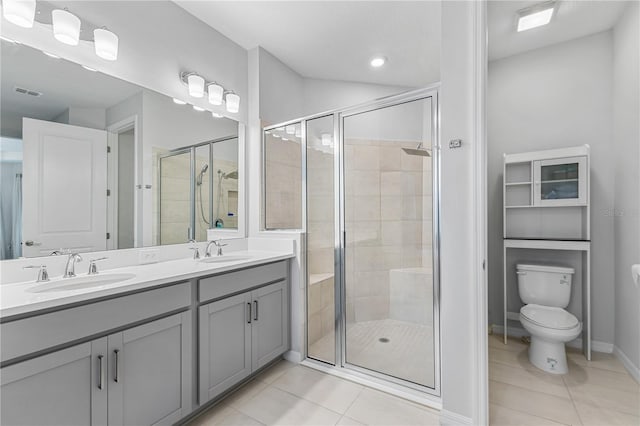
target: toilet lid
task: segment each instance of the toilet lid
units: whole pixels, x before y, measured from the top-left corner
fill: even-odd
[[[520,312],[522,316],[531,322],[540,326],[555,329],[559,329],[563,330],[567,329],[571,329],[577,326],[579,322],[575,316],[561,308],[530,304],[521,308]]]

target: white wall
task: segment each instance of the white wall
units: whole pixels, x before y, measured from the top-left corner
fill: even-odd
[[[634,366],[637,381],[640,379],[640,292],[631,279],[630,266],[635,263],[640,263],[640,86],[640,52],[639,39],[640,8],[638,2],[634,2],[626,8],[613,33],[613,145],[615,177],[614,225],[615,249],[615,345]]]
[[[477,159],[482,153],[482,146],[478,128],[480,124],[476,119],[478,96],[478,76],[482,76],[482,64],[475,60],[482,27],[477,26],[476,16],[486,7],[479,2],[455,1],[442,2],[441,89],[441,218],[441,283],[440,287],[442,386],[442,401],[441,424],[483,424],[488,420],[483,413],[480,402],[487,391],[481,378],[486,367],[486,339],[477,340],[479,311],[476,302],[482,291],[483,277],[480,267],[484,253],[477,251],[479,226],[476,220],[481,195],[478,191],[477,182],[483,171],[477,168]],[[463,139],[462,148],[448,149],[448,140]]]
[[[71,61],[89,66],[105,73],[165,94],[171,97],[177,97],[221,113],[240,121],[246,121],[247,79],[247,51],[170,1],[54,1],[57,6],[66,7],[82,19],[99,27],[106,26],[118,35],[120,40],[118,60],[113,62],[103,60],[95,55],[93,43],[83,41],[79,46],[71,47],[58,42],[52,37],[50,25],[36,24],[31,30],[12,25],[2,25],[1,34],[33,47],[48,51]],[[186,88],[178,78],[181,71],[196,71],[209,80],[215,80],[240,95],[241,100],[239,114],[228,114],[223,107],[214,107],[204,99],[189,98]]]
[[[106,128],[106,110],[102,108],[82,108],[70,107],[61,114],[54,118],[53,121],[65,124],[103,130]]]
[[[612,32],[605,32],[489,62],[487,105],[488,135],[488,204],[489,232],[489,317],[491,323],[502,325],[503,298],[502,267],[502,154],[523,152],[589,144],[591,151],[592,323],[592,340],[610,343],[614,342],[614,303],[613,218],[608,213],[613,205],[614,189],[614,168],[612,144]]]

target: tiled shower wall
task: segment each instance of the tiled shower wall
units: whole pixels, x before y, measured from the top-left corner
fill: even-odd
[[[432,189],[432,170],[431,157],[412,156],[405,153],[401,148],[415,148],[418,143],[401,141],[352,139],[345,141],[345,214],[347,239],[346,260],[346,306],[348,323],[389,318],[391,309],[391,294],[408,294],[404,288],[395,288],[391,291],[390,285],[405,286],[409,282],[404,280],[391,280],[394,271],[419,268],[431,269]],[[399,301],[396,296],[394,303]]]

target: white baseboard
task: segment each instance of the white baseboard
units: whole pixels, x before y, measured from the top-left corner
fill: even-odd
[[[284,359],[290,362],[298,364],[299,363],[303,360],[302,354],[298,352],[294,351],[287,351],[283,356]]]
[[[472,425],[473,423],[472,419],[462,415],[443,409],[440,413],[440,424],[444,426],[463,425]]]
[[[610,343],[592,340],[591,343],[591,347],[592,351],[604,353],[614,353],[614,345]],[[515,337],[520,337],[529,336],[529,333],[523,328],[519,327],[509,326],[507,329],[507,335]],[[583,339],[579,338],[567,343],[567,346],[580,349],[582,348],[582,340]],[[492,325],[492,329],[495,334],[502,334],[504,330],[504,327],[500,325]]]
[[[636,381],[636,382],[640,383],[640,368],[632,363],[632,362],[620,348],[614,345],[613,353],[622,363],[627,370],[630,374]]]

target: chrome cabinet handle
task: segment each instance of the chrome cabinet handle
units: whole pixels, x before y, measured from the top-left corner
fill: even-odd
[[[119,350],[115,349],[117,350],[114,350],[114,382],[118,382],[119,380]]]
[[[248,309],[248,314],[247,323],[251,324],[251,303],[247,303]]]
[[[98,366],[99,370],[98,379],[98,386],[97,384],[98,389],[102,390],[103,389],[104,375],[103,361],[103,357],[104,356],[100,355],[96,358],[98,358]]]
[[[258,300],[254,301],[254,305],[255,309],[254,317],[253,319],[257,321],[258,319]]]

